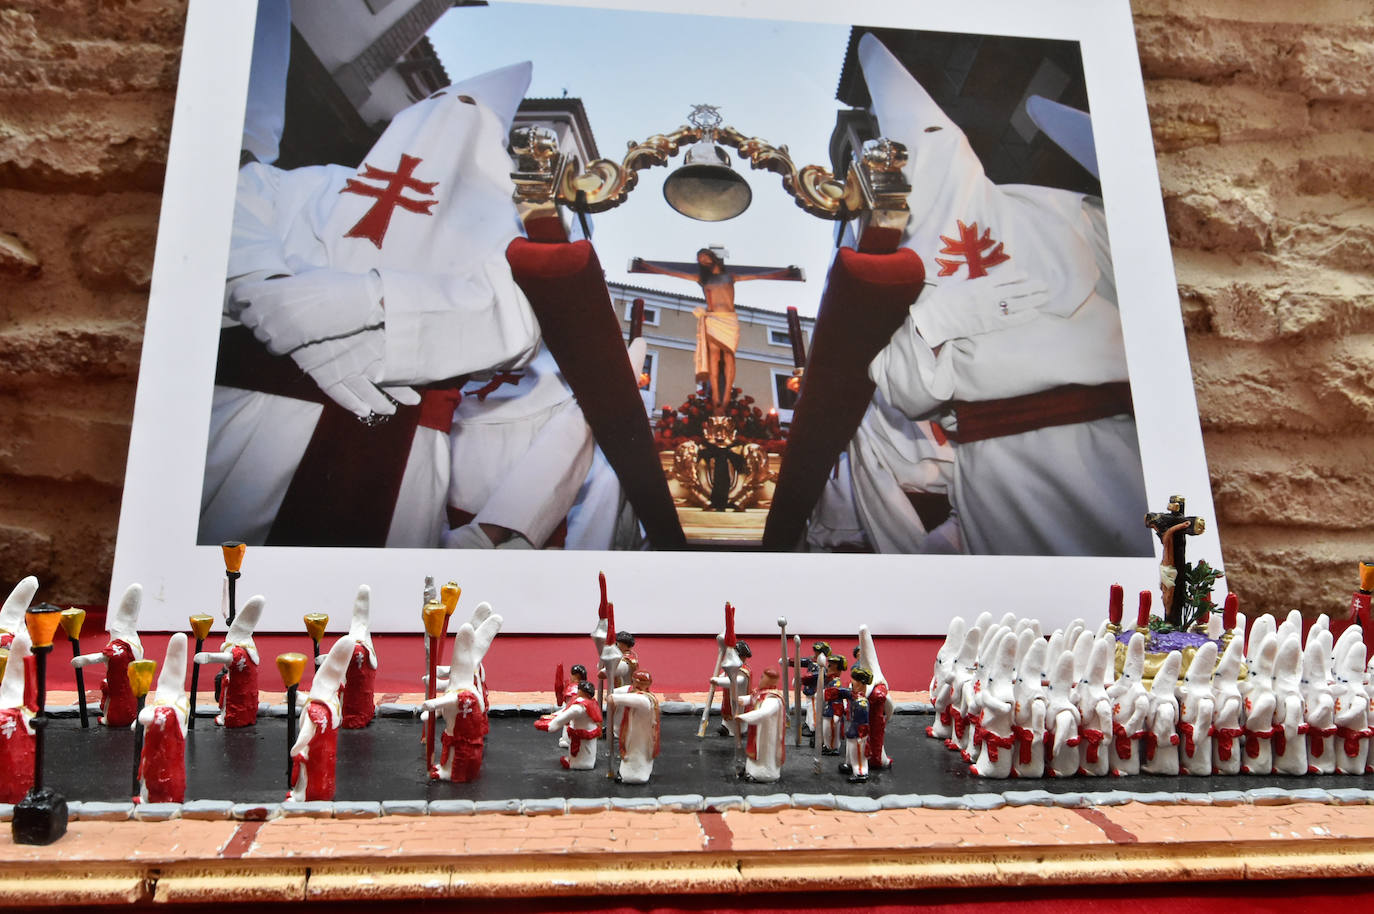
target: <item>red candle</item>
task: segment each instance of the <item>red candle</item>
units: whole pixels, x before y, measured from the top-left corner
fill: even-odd
[[[1122,586],[1118,584],[1112,584],[1109,593],[1109,621],[1114,625],[1119,626],[1122,620],[1123,615],[1124,597],[1124,590]]]
[[[1148,628],[1150,613],[1152,602],[1152,592],[1148,590],[1142,590],[1139,596],[1139,605],[1137,619],[1137,628]]]
[[[1230,632],[1236,627],[1238,610],[1238,598],[1234,593],[1229,593],[1225,599],[1223,611],[1223,630]]]

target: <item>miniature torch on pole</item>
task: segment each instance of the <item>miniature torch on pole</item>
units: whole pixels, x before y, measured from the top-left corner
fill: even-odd
[[[134,727],[134,745],[131,795],[136,798],[141,795],[141,759],[144,727],[137,723],[137,713],[141,713],[146,703],[146,696],[151,687],[156,667],[156,662],[148,659],[131,661],[127,669],[127,675],[134,696],[137,702],[137,710]]]
[[[207,614],[197,614],[189,617],[189,623],[196,642],[195,654],[203,652],[205,642],[214,621],[212,616]],[[199,671],[201,667],[200,663],[192,663],[191,684],[189,699],[188,728],[194,730],[197,714],[197,698]]]
[[[243,543],[236,541],[229,541],[221,544],[226,571],[228,602],[227,623],[232,625],[236,615],[236,583],[241,575],[240,570],[247,546]]]
[[[449,614],[445,612],[445,603],[436,600],[427,602],[422,609],[422,619],[426,635],[428,665],[426,687],[426,700],[432,701],[437,695],[437,663],[447,625]],[[433,766],[434,748],[436,737],[436,713],[431,711],[426,721],[424,734],[426,773],[430,772]]]
[[[86,611],[76,608],[70,608],[62,611],[60,623],[66,634],[72,649],[73,658],[80,655],[79,637],[86,615]],[[84,729],[89,727],[89,719],[83,668],[78,665],[75,669],[75,674],[79,704],[81,727]]]
[[[314,612],[303,615],[303,619],[307,632],[312,639],[313,649],[313,657],[317,662],[320,655],[320,645],[329,621],[329,616],[325,613]]]
[[[291,752],[296,740],[296,701],[299,684],[303,674],[307,659],[303,653],[290,652],[279,655],[276,659],[276,665],[286,693],[287,715],[287,743],[286,774],[288,792],[294,785],[293,771],[294,767]]]

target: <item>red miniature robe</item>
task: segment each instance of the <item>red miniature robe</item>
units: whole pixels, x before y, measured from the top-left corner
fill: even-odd
[[[26,712],[20,708],[0,709],[0,803],[15,804],[22,800],[33,785],[35,738],[28,726]]]
[[[304,801],[328,801],[334,798],[336,779],[337,744],[339,727],[335,726],[328,706],[321,701],[312,699],[306,705],[305,712],[314,726],[314,732],[308,742],[306,752],[292,755],[292,784],[298,784],[303,764],[306,778]]]
[[[884,748],[888,694],[888,688],[885,682],[878,682],[870,691],[867,697],[869,708],[869,733],[867,743],[867,756],[871,767],[882,769],[891,763],[884,759]]]
[[[363,729],[374,719],[376,711],[374,686],[376,671],[371,654],[366,645],[360,642],[355,645],[341,692],[342,705],[342,727],[349,729]]]
[[[184,801],[186,789],[185,738],[174,708],[168,704],[154,708],[152,723],[145,727],[139,774],[150,803],[170,802],[179,803]]]
[[[23,698],[23,705],[33,713],[37,713],[37,682],[36,659],[35,655],[29,654],[24,657],[25,671],[25,682]],[[15,634],[8,632],[0,632],[0,649],[9,649]]]
[[[442,734],[441,766],[447,764],[452,760],[450,779],[455,782],[469,782],[479,777],[484,751],[484,741],[489,728],[489,722],[477,695],[469,690],[462,690],[456,694],[456,704],[453,711],[452,730],[446,727]],[[436,769],[432,776],[439,777]]]
[[[231,660],[227,665],[221,693],[221,712],[223,726],[231,728],[250,726],[256,722],[258,710],[258,664],[247,649],[241,645],[235,644],[230,647]]]
[[[124,727],[133,723],[137,713],[137,703],[127,673],[129,664],[137,658],[128,643],[121,639],[114,639],[100,652],[106,657],[106,676],[101,685],[101,696],[100,708],[106,727]]]

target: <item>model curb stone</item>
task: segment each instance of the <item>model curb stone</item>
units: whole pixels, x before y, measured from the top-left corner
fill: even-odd
[[[433,815],[473,815],[476,811],[476,805],[474,801],[462,799],[449,799],[445,800],[436,800],[428,802],[428,814]]]
[[[1004,792],[1003,796],[1008,805],[1019,806],[1054,806],[1054,795],[1047,791],[1036,789],[1035,790],[1013,791]]]
[[[1330,804],[1333,800],[1331,792],[1323,788],[1309,787],[1294,790],[1290,792],[1291,802],[1312,802],[1326,804]]]
[[[231,816],[234,820],[245,821],[267,821],[277,818],[281,815],[280,804],[244,803],[234,803],[231,809]]]
[[[1133,795],[1127,791],[1119,790],[1107,790],[1109,791],[1090,792],[1083,794],[1092,806],[1108,806],[1123,805],[1132,801]]]
[[[382,816],[382,803],[375,801],[359,801],[355,802],[335,802],[334,807],[334,818],[339,819],[366,818],[376,818]]]
[[[512,815],[520,815],[520,800],[516,799],[503,800],[476,801],[474,809],[475,813],[496,813]]]
[[[659,706],[661,713],[674,715],[679,714],[691,714],[696,710],[694,706],[688,702],[682,701],[662,701]]]
[[[1079,792],[1068,792],[1060,794],[1055,794],[1054,806],[1065,808],[1083,808],[1091,805],[1084,794]]]
[[[924,808],[943,810],[954,810],[963,808],[961,797],[954,797],[932,794],[921,794],[919,798],[919,805]]]
[[[334,804],[329,801],[284,801],[280,807],[282,816],[290,818],[296,817],[311,818],[331,818],[334,814]]]
[[[838,795],[836,799],[837,808],[843,811],[857,813],[870,813],[879,811],[881,806],[878,800],[870,797]]]
[[[521,813],[526,816],[549,815],[558,815],[565,814],[567,810],[567,800],[557,797],[543,798],[526,799],[521,802]]]
[[[682,812],[699,812],[705,808],[705,799],[703,795],[697,794],[688,794],[686,795],[670,795],[657,798],[660,806],[663,810]]]
[[[424,800],[391,800],[382,802],[383,814],[389,816],[423,816],[428,814],[428,803]]]
[[[604,797],[602,798],[571,798],[567,800],[567,809],[570,814],[589,813],[601,812],[610,809],[610,798]]]
[[[1213,806],[1231,806],[1244,805],[1248,803],[1248,799],[1245,792],[1237,790],[1224,790],[1211,793],[1211,800]]]
[[[704,802],[707,810],[721,813],[733,810],[744,810],[746,806],[744,797],[740,795],[726,795],[722,796],[707,796]]]
[[[611,809],[626,811],[658,811],[660,807],[659,799],[652,797],[611,797]]]
[[[780,793],[776,794],[768,794],[745,797],[745,809],[750,812],[759,811],[773,811],[791,807],[792,803],[791,797],[786,794]]]
[[[960,799],[960,808],[971,810],[993,810],[1005,807],[1008,803],[1001,794],[966,794]]]
[[[879,803],[882,809],[900,809],[919,808],[923,806],[923,801],[921,796],[917,794],[888,794],[879,798]]]
[[[1333,802],[1343,805],[1366,805],[1374,798],[1374,791],[1361,788],[1336,788],[1328,791]]]
[[[207,800],[195,800],[182,804],[181,817],[185,819],[202,820],[227,820],[231,818],[234,804],[229,801]]]
[[[1158,791],[1154,792],[1139,793],[1131,794],[1134,800],[1143,804],[1158,805],[1178,805],[1180,802],[1180,794],[1173,792]]]
[[[1253,788],[1244,792],[1247,799],[1251,804],[1264,806],[1281,805],[1286,805],[1293,802],[1288,791],[1276,787]]]
[[[416,716],[419,710],[419,706],[417,705],[383,702],[378,707],[378,714],[383,717],[390,718],[407,718]]]
[[[90,801],[81,803],[79,813],[82,821],[126,821],[132,816],[134,805],[130,803],[114,803]]]
[[[134,805],[133,818],[139,821],[165,821],[180,818],[182,812],[180,803],[151,803]]]
[[[796,793],[792,795],[792,803],[795,809],[837,809],[837,797],[833,794]]]

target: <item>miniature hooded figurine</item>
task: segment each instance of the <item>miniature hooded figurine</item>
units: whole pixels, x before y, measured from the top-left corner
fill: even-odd
[[[1065,641],[1065,630],[1061,629],[1055,629],[1050,635],[1047,640],[1047,650],[1045,663],[1047,675],[1043,679],[1044,684],[1048,685],[1048,667],[1050,663],[1050,658],[1056,660],[1067,648]]]
[[[251,598],[237,614],[218,652],[201,652],[196,654],[194,660],[197,664],[225,664],[225,672],[220,701],[221,710],[215,721],[228,728],[251,726],[256,722],[259,696],[258,680],[259,654],[253,639],[253,635],[265,605],[265,597],[258,595]]]
[[[1335,772],[1334,738],[1337,730],[1334,713],[1334,696],[1331,688],[1329,662],[1332,644],[1330,632],[1315,625],[1309,634],[1303,654],[1301,688],[1303,696],[1307,729],[1308,774],[1329,774]]]
[[[1290,635],[1295,635],[1299,637],[1300,641],[1299,645],[1301,650],[1302,626],[1302,616],[1300,611],[1295,609],[1290,611],[1278,628],[1278,634],[1281,648],[1285,639]]]
[[[892,761],[885,749],[886,727],[894,711],[893,704],[888,698],[888,684],[879,663],[872,637],[867,625],[861,625],[859,629],[859,666],[871,673],[872,680],[867,689],[867,695],[870,731],[867,746],[869,766],[880,769],[891,767]]]
[[[186,634],[179,632],[171,635],[156,689],[139,714],[137,724],[145,727],[139,769],[141,786],[138,802],[155,803],[165,802],[180,803],[184,801],[186,788],[185,738],[189,720],[189,699],[185,687],[188,647]]]
[[[1253,624],[1252,639],[1256,628],[1264,633],[1259,643],[1254,645],[1253,658],[1248,663],[1248,674],[1242,693],[1245,709],[1245,751],[1241,763],[1241,773],[1267,775],[1273,773],[1273,750],[1272,741],[1276,703],[1274,689],[1275,666],[1279,644],[1272,618],[1262,616]],[[1269,626],[1260,625],[1266,617],[1270,619]]]
[[[342,726],[346,729],[358,729],[366,727],[373,719],[376,713],[374,685],[378,661],[370,630],[370,587],[361,584],[356,595],[348,638],[354,642],[353,655],[349,660],[342,690]]]
[[[1046,774],[1055,777],[1068,777],[1078,774],[1082,754],[1079,749],[1080,713],[1073,700],[1073,683],[1074,658],[1071,652],[1065,651],[1059,657],[1052,670],[1049,689],[1048,715],[1051,725],[1049,757],[1046,761]]]
[[[1242,724],[1244,703],[1237,678],[1243,661],[1243,645],[1240,639],[1232,638],[1216,667],[1212,681],[1213,699],[1215,703],[1215,714],[1213,728],[1215,737],[1213,773],[1231,775],[1239,773],[1242,765],[1243,747],[1241,741],[1244,735]]]
[[[1198,775],[1211,775],[1213,761],[1212,732],[1216,706],[1212,691],[1211,678],[1217,662],[1216,642],[1206,641],[1197,651],[1184,678],[1180,699],[1180,722],[1178,727],[1182,742],[1181,768],[1184,773]]]
[[[483,601],[476,606],[467,623],[476,632],[480,633],[484,624],[494,615],[490,603]],[[479,657],[473,675],[473,685],[480,691],[484,708],[488,706],[489,700],[484,664]],[[449,688],[453,666],[436,666],[436,690],[441,691]],[[497,630],[499,633],[500,623],[498,618]],[[581,669],[585,678],[585,668]]]
[[[1277,633],[1277,623],[1272,615],[1266,613],[1256,618],[1251,626],[1246,643],[1246,660],[1247,668],[1253,672],[1259,657],[1259,650],[1267,635]],[[1278,638],[1276,637],[1275,655],[1276,654]]]
[[[101,708],[103,724],[110,727],[126,727],[133,723],[137,712],[137,703],[127,676],[128,663],[143,659],[143,649],[137,631],[137,620],[141,605],[142,589],[140,584],[132,584],[125,591],[118,606],[108,624],[109,642],[100,652],[73,657],[71,662],[74,668],[99,663],[106,664],[106,676],[101,685]]]
[[[567,703],[564,708],[548,718],[541,718],[535,722],[536,729],[547,731],[555,731],[566,726],[569,739],[568,751],[559,759],[563,768],[577,770],[590,770],[595,767],[597,754],[597,741],[602,732],[602,717],[600,709],[595,700],[595,690],[590,682],[582,682],[578,688],[578,696]]]
[[[978,732],[979,753],[970,771],[977,776],[996,778],[1008,778],[1012,771],[1014,751],[1013,720],[1015,707],[1013,673],[1018,638],[1011,629],[1003,631],[993,649],[985,679],[977,699],[982,711],[982,719]]]
[[[12,804],[19,803],[33,786],[35,739],[30,721],[34,713],[25,706],[25,658],[31,655],[29,635],[21,628],[12,634],[9,644],[9,657],[0,686],[0,803]]]
[[[854,667],[851,671],[851,688],[839,690],[845,705],[843,716],[845,723],[845,745],[846,761],[839,765],[840,772],[846,775],[852,784],[867,781],[869,772],[868,743],[871,732],[871,710],[865,693],[872,683],[872,673],[861,667]]]
[[[487,694],[481,662],[504,623],[501,616],[492,612],[489,604],[483,602],[473,616],[484,617],[476,628],[470,620],[460,626],[455,634],[452,663],[444,694],[421,704],[426,713],[439,713],[444,719],[440,762],[430,772],[430,778],[467,782],[479,777],[484,751],[484,741],[489,728]],[[590,683],[583,683],[585,688],[592,689]]]
[[[335,642],[314,677],[308,699],[300,711],[298,736],[290,751],[292,763],[292,786],[287,799],[296,802],[333,800],[335,792],[336,766],[338,733],[343,720],[340,696],[340,687],[351,666],[356,644],[350,635]]]
[[[1104,776],[1110,771],[1111,762],[1108,747],[1103,744],[1112,729],[1112,703],[1107,694],[1104,680],[1112,662],[1113,650],[1106,641],[1094,638],[1088,666],[1078,683],[1075,699],[1080,715],[1079,731],[1082,751],[1081,773],[1088,776]]]
[[[971,735],[967,735],[968,725],[966,695],[971,694],[971,689],[976,673],[976,658],[982,638],[982,629],[975,626],[968,631],[952,669],[951,686],[951,720],[953,728],[953,736],[945,741],[947,746],[951,750],[963,752],[965,744],[971,742]]]
[[[614,690],[611,713],[619,713],[618,729],[620,762],[617,777],[622,783],[643,784],[649,780],[661,747],[661,720],[658,700],[651,690],[652,676],[644,671],[635,671],[632,683]]]
[[[1336,770],[1344,774],[1364,774],[1369,754],[1369,703],[1364,681],[1366,649],[1362,639],[1350,643],[1335,666],[1335,680],[1333,684],[1334,706],[1334,717],[1337,728]]]
[[[930,689],[935,712],[935,723],[927,729],[927,735],[936,739],[947,740],[953,736],[952,712],[952,686],[955,665],[960,653],[968,627],[962,616],[956,616],[950,622],[946,639],[937,653]]]
[[[1177,695],[1178,676],[1181,668],[1182,654],[1172,650],[1164,659],[1151,684],[1146,730],[1141,745],[1141,770],[1149,774],[1176,775],[1180,772],[1179,755],[1180,738],[1177,730],[1179,718],[1179,703]]]
[[[1150,707],[1150,697],[1143,683],[1146,636],[1136,631],[1129,640],[1121,677],[1107,691],[1112,704],[1111,773],[1115,776],[1126,776],[1138,774],[1140,770],[1139,740],[1143,738]]]
[[[769,667],[761,673],[759,690],[754,693],[750,709],[740,714],[740,721],[748,727],[748,738],[746,742],[745,779],[760,782],[773,782],[779,779],[785,756],[786,732],[786,711],[779,686],[780,676],[777,668]]]
[[[1340,636],[1336,638],[1330,659],[1330,669],[1333,674],[1333,684],[1339,673],[1342,659],[1353,643],[1363,643],[1362,627],[1357,624],[1350,624],[1341,632]],[[1363,670],[1361,670],[1361,679],[1363,676]]]
[[[1070,648],[1074,656],[1074,679],[1076,684],[1081,682],[1086,675],[1091,662],[1093,647],[1097,640],[1095,633],[1089,630],[1081,630]]]
[[[1275,663],[1274,686],[1275,707],[1271,741],[1274,774],[1303,775],[1308,772],[1306,741],[1303,736],[1306,732],[1304,697],[1302,685],[1303,655],[1299,632],[1293,632],[1280,640]]]
[[[1037,638],[1032,643],[1016,669],[1013,690],[1014,705],[1012,730],[1015,743],[1012,776],[1026,778],[1038,778],[1044,776],[1045,754],[1045,740],[1048,700],[1043,681],[1046,653],[1049,644],[1043,639]]]
[[[1304,647],[1314,639],[1323,633],[1330,635],[1330,617],[1325,613],[1321,613],[1316,619],[1308,631],[1304,643]]]

